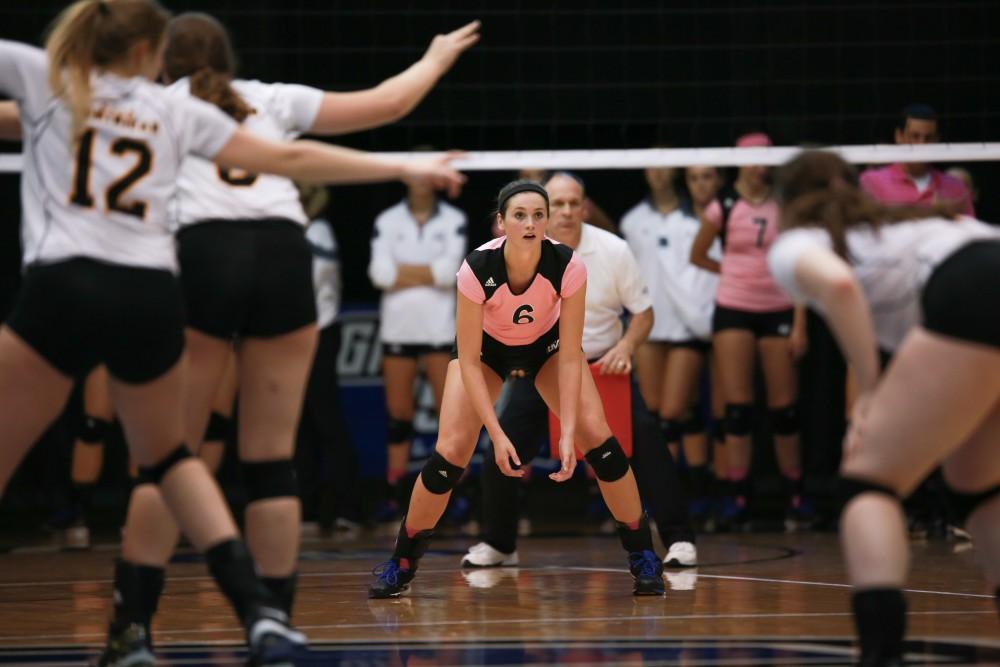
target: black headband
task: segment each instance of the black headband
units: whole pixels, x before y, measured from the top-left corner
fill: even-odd
[[[509,199],[518,194],[526,192],[533,192],[541,195],[548,206],[549,200],[548,194],[544,187],[534,182],[524,182],[511,187],[510,191],[503,195],[502,199],[498,201],[497,211],[503,211]]]

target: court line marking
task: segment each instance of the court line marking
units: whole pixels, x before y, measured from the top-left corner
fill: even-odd
[[[774,583],[841,588],[854,588],[851,584],[828,582],[821,582],[745,576],[704,574],[693,571],[697,568],[688,568],[681,570],[671,570],[670,573],[682,573],[687,572],[695,574],[699,578],[703,577],[713,579],[752,581],[766,583]],[[954,592],[904,588],[903,592],[907,593],[926,594],[987,599],[994,599],[995,595]],[[620,572],[620,569],[583,566],[565,566],[564,569],[580,571],[611,572]]]
[[[824,582],[730,575],[718,575],[695,572],[695,567],[670,572],[682,573],[686,572],[695,574],[700,578],[759,582],[811,586],[844,588],[851,589],[852,585],[844,583]],[[569,570],[576,571],[602,572],[622,574],[628,572],[623,569],[591,566],[538,566],[534,567],[501,568],[500,571],[516,569],[520,572],[529,572],[541,574],[550,574]],[[106,584],[114,583],[110,578],[89,580],[43,581],[11,582],[0,583],[0,589],[27,587],[43,587]],[[905,588],[904,593],[939,595],[979,599],[994,599],[994,595]],[[368,576],[371,571],[334,572],[300,572],[298,576],[300,580],[306,578]],[[211,576],[168,576],[168,581],[205,582],[213,582]],[[421,569],[426,574],[458,573],[463,570],[445,569]]]
[[[388,623],[395,627],[469,627],[505,624],[536,624],[543,621],[547,624],[562,623],[610,622],[703,620],[701,621],[776,618],[817,618],[854,617],[852,612],[776,612],[772,613],[698,614],[661,614],[585,617],[498,619],[425,621],[403,622],[395,621],[345,624],[297,625],[297,629],[302,631],[374,628],[384,628]],[[104,632],[95,633],[0,636],[0,641],[19,641],[68,640],[92,637],[102,639],[106,636]],[[916,616],[994,615],[996,610],[945,610],[941,611],[910,611],[907,615]],[[240,632],[237,628],[194,628],[184,629],[159,630],[160,635],[184,634],[203,635]]]

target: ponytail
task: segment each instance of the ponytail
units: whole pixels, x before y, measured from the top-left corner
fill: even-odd
[[[49,64],[48,83],[54,94],[64,98],[70,109],[72,117],[72,138],[75,143],[81,132],[90,107],[91,96],[90,77],[94,64],[93,58],[98,22],[104,19],[108,9],[103,0],[83,0],[72,5],[63,11],[56,20],[46,43]]]
[[[190,76],[190,86],[191,94],[214,105],[240,123],[253,113],[253,110],[231,86],[229,75],[218,72],[208,67],[203,67]]]
[[[168,80],[173,81],[189,76],[191,94],[216,106],[240,123],[254,112],[230,84],[236,69],[236,60],[227,31],[224,26],[208,14],[193,12],[180,15],[171,21],[167,31],[167,43],[164,55],[164,71]]]
[[[74,143],[82,132],[91,104],[90,76],[93,72],[119,63],[128,57],[130,48],[138,41],[146,40],[152,49],[158,48],[170,15],[154,0],[79,0],[61,12],[53,24],[45,44],[49,62],[48,79],[49,87],[55,95],[64,99],[72,115],[72,138]]]

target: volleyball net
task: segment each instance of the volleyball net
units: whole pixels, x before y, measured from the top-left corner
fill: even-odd
[[[749,165],[779,166],[804,150],[819,149],[835,152],[852,164],[873,165],[901,162],[956,163],[1000,161],[1000,142],[965,142],[932,144],[880,144],[825,146],[780,146],[736,148],[730,147],[563,150],[485,151],[472,151],[464,153],[454,161],[454,166],[461,171],[516,171],[521,169],[630,170],[658,167],[676,167],[699,166],[734,167]],[[23,163],[20,153],[0,154],[0,173],[19,172]],[[425,158],[434,153],[383,152],[375,154],[393,158]]]

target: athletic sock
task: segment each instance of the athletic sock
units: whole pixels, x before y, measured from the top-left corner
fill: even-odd
[[[855,591],[852,598],[852,606],[861,649],[861,658],[859,663],[860,667],[872,667],[891,664],[895,661],[901,661],[906,622],[906,603],[901,590],[897,588],[876,588]]]
[[[245,624],[249,621],[252,613],[260,606],[277,606],[277,602],[267,587],[263,585],[256,574],[253,560],[243,541],[238,539],[230,539],[206,550],[204,555],[210,571],[220,589],[230,602],[240,620]]]
[[[652,537],[648,520],[644,514],[637,521],[628,523],[616,522],[619,537],[626,552],[631,553],[646,551],[653,551]]]
[[[164,585],[165,575],[164,568],[160,567],[138,565],[122,559],[116,560],[113,590],[113,603],[114,607],[112,625],[114,629],[119,630],[133,623],[142,624],[148,631]]]
[[[402,519],[392,558],[400,563],[402,569],[416,570],[419,560],[425,553],[429,546],[430,539],[434,531],[430,529],[412,532],[406,528],[406,516]]]
[[[688,476],[690,483],[690,495],[693,500],[702,500],[708,496],[708,483],[709,479],[707,465],[703,464],[698,466],[693,465],[688,467]]]
[[[261,582],[271,593],[284,612],[290,617],[291,615],[297,588],[297,571],[286,577],[261,577]]]

